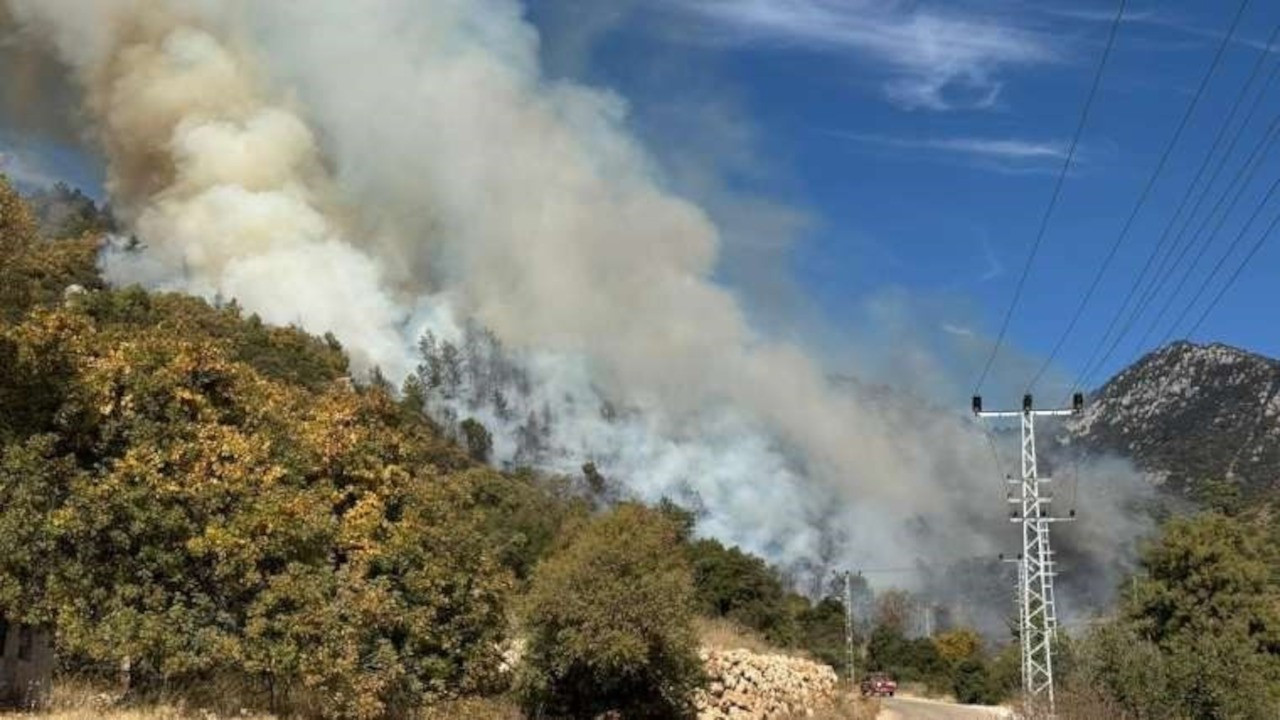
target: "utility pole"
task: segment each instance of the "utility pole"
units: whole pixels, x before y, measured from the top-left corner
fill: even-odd
[[[981,396],[973,396],[972,412],[979,418],[1019,418],[1021,426],[1021,479],[1009,481],[1020,488],[1020,493],[1009,492],[1008,502],[1021,508],[1011,513],[1011,522],[1021,524],[1023,547],[1019,566],[1020,640],[1021,644],[1024,694],[1028,704],[1043,705],[1050,719],[1055,715],[1054,681],[1052,662],[1052,646],[1056,636],[1057,621],[1053,582],[1055,574],[1049,531],[1051,523],[1073,519],[1074,511],[1067,518],[1051,517],[1048,510],[1052,495],[1041,495],[1040,484],[1051,479],[1039,477],[1035,441],[1035,417],[1059,417],[1079,414],[1083,408],[1083,393],[1075,393],[1071,409],[1034,409],[1032,395],[1024,395],[1021,410],[983,411]]]
[[[852,572],[847,570],[844,574],[845,585],[846,623],[846,639],[848,666],[851,692],[856,691],[857,687],[856,682],[855,655],[854,624],[853,593],[852,586]]]

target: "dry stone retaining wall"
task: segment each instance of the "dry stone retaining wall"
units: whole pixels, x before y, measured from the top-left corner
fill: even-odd
[[[744,650],[704,650],[700,653],[709,681],[706,689],[698,693],[696,700],[699,720],[772,720],[776,718],[803,717],[832,704],[837,685],[837,677],[833,669],[826,665],[788,656],[759,654]]]

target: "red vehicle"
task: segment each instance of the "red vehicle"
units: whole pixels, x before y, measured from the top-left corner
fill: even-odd
[[[860,692],[863,697],[876,696],[894,696],[897,688],[897,683],[887,675],[882,673],[873,673],[863,680],[860,685]]]

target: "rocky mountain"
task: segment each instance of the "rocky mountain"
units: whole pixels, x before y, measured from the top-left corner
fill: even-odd
[[[1152,352],[1106,383],[1091,399],[1083,416],[1071,424],[1071,431],[1089,450],[1110,452],[1129,457],[1167,489],[1186,497],[1203,500],[1214,494],[1245,497],[1280,489],[1280,361],[1222,344],[1201,345],[1179,341]]]

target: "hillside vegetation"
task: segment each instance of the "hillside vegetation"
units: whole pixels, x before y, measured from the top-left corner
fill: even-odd
[[[522,467],[501,471],[485,465],[487,430],[472,418],[440,425],[422,410],[431,377],[419,373],[398,393],[377,376],[355,379],[337,340],[264,324],[232,303],[217,307],[195,297],[104,286],[95,265],[106,220],[72,196],[43,226],[77,234],[52,240],[6,181],[0,182],[0,616],[52,630],[63,678],[98,684],[137,700],[160,697],[214,707],[321,717],[403,717],[466,698],[505,697],[538,715],[579,717],[616,709],[632,717],[677,717],[690,713],[689,697],[701,683],[694,618],[724,617],[775,642],[829,659],[843,627],[843,605],[817,605],[787,589],[776,569],[736,549],[692,537],[693,516],[667,502],[653,509],[613,499],[587,465],[583,478],[550,477]],[[512,669],[513,648],[527,646],[523,663]]]
[[[1216,513],[1173,519],[1144,550],[1139,571],[1127,585],[1116,616],[1074,639],[1064,656],[1067,698],[1065,718],[1275,718],[1280,708],[1280,548],[1272,512],[1265,510],[1234,517]]]

